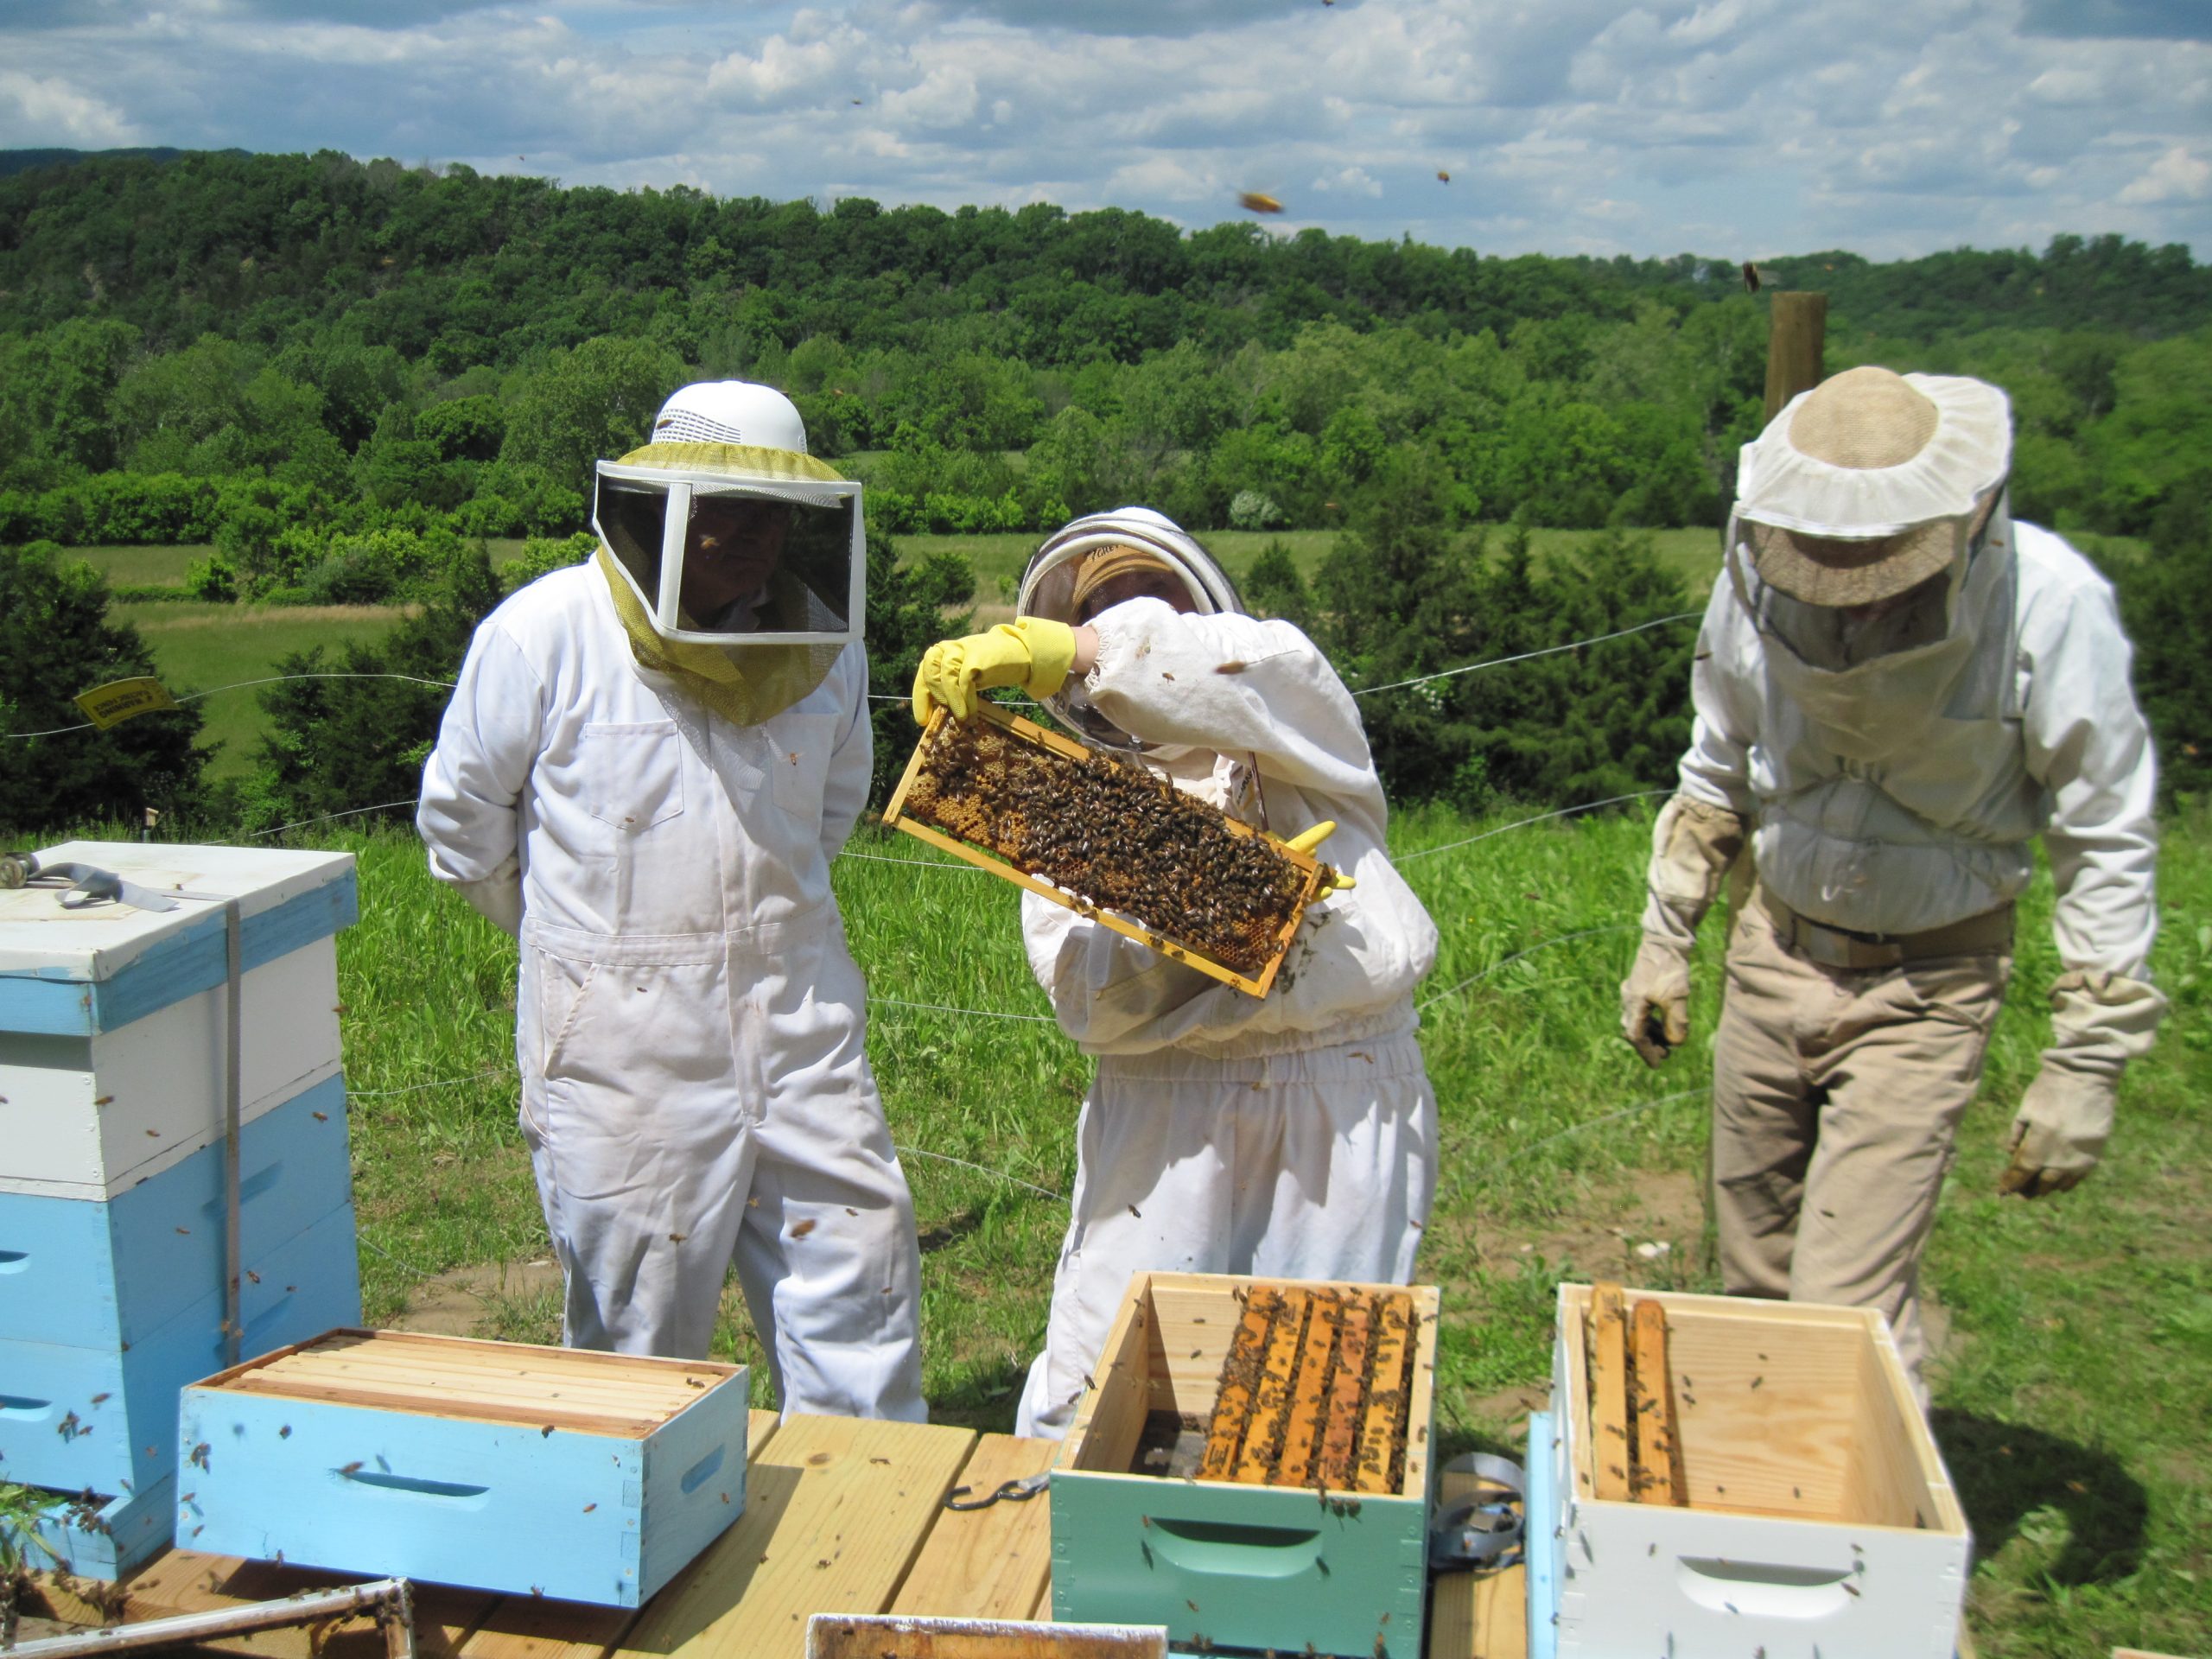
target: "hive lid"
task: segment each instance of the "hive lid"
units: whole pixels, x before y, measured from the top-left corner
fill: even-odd
[[[404,1332],[346,1329],[239,1366],[198,1386],[206,1389],[443,1418],[462,1418],[540,1429],[633,1436],[647,1433],[726,1384],[747,1388],[747,1371],[742,1366]]]
[[[220,933],[222,906],[203,899],[185,899],[171,912],[150,912],[112,901],[70,910],[60,905],[67,883],[41,879],[25,888],[0,891],[0,976],[76,982],[104,982],[163,946]],[[73,861],[94,865],[151,890],[239,898],[242,918],[251,918],[352,875],[355,860],[350,853],[218,846],[193,846],[75,841],[38,851],[41,865]]]

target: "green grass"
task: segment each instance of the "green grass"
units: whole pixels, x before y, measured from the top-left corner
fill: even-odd
[[[2130,1073],[2107,1166],[2080,1192],[2033,1205],[1993,1197],[1999,1137],[2049,1031],[2040,990],[2052,972],[2047,877],[2027,899],[2015,993],[2001,1019],[1982,1099],[1968,1115],[1927,1274],[1955,1333],[1935,1374],[1936,1424],[1979,1541],[1971,1600],[1976,1637],[1989,1656],[2100,1653],[2122,1643],[2183,1653],[2212,1647],[2212,1036],[2202,1014],[2212,978],[2212,821],[2202,814],[2167,826],[2158,972],[2177,1006],[2158,1049]],[[1448,1447],[1511,1445],[1518,1411],[1547,1384],[1553,1287],[1564,1276],[1706,1289],[1698,1186],[1719,964],[1710,947],[1698,961],[1693,1045],[1666,1071],[1648,1072],[1612,1033],[1649,836],[1647,815],[1545,823],[1454,848],[1490,825],[1424,809],[1399,815],[1393,843],[1444,937],[1423,1016],[1423,1042],[1443,1111],[1443,1177],[1421,1272],[1446,1291],[1440,1353],[1440,1429]],[[854,950],[875,988],[868,1046],[915,1193],[923,1238],[926,1392],[938,1418],[1005,1430],[1023,1367],[1041,1340],[1065,1204],[924,1154],[963,1159],[1063,1194],[1072,1180],[1074,1115],[1090,1070],[1052,1027],[989,1016],[1045,1011],[1019,949],[1014,891],[909,842],[863,828],[835,874]],[[513,1116],[513,947],[429,880],[412,838],[393,831],[329,837],[361,855],[362,919],[339,944],[369,1319],[400,1317],[422,1276],[487,1263],[541,1262],[548,1248]],[[482,1331],[544,1340],[557,1332],[557,1299],[543,1290],[487,1297]],[[739,1358],[760,1354],[734,1296],[717,1345]],[[1672,1246],[1656,1263],[1631,1254],[1647,1239]]]
[[[158,675],[174,694],[205,690],[272,675],[280,657],[321,644],[334,656],[350,642],[368,642],[382,636],[403,613],[397,607],[252,607],[181,601],[123,603],[112,607],[111,616],[137,628],[153,653]],[[219,692],[199,703],[205,716],[201,741],[216,748],[209,775],[221,779],[250,771],[264,726],[257,688]]]

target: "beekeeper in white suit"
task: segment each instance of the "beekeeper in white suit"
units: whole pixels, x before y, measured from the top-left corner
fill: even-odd
[[[687,1357],[707,1353],[727,1270],[734,1260],[785,1410],[920,1420],[917,1248],[911,1199],[864,1051],[864,993],[831,892],[829,868],[853,825],[870,781],[860,488],[810,455],[797,410],[769,387],[726,381],[684,387],[669,399],[645,447],[597,468],[593,561],[544,577],[506,600],[477,630],[425,772],[418,822],[435,874],[521,938],[517,1035],[522,1121],[554,1246],[567,1277],[566,1338],[572,1345]]]
[[[1725,575],[1707,606],[1694,673],[1694,728],[1676,794],[1657,823],[1641,949],[1624,990],[1624,1034],[1654,1065],[1688,1038],[1688,957],[1696,925],[1748,841],[1757,874],[1727,949],[1725,1005],[1714,1046],[1713,1160],[1722,1274],[1732,1293],[1879,1307],[1917,1380],[1923,1352],[1916,1282],[1958,1121],[1973,1095],[2010,970],[2014,902],[2031,875],[2031,838],[2042,834],[2056,887],[2053,1042],[2019,1106],[2000,1190],[2032,1198],[2071,1188],[2094,1169],[2110,1132],[2123,1065],[2148,1048],[2164,1002],[2145,976],[2156,925],[2153,753],[2129,685],[2130,652],[2107,582],[2059,537],[2009,517],[2011,422],[2004,393],[1979,381],[1856,368],[1796,398],[1743,451]]]
[[[1287,840],[1311,848],[1336,824],[1325,851],[1347,883],[1312,909],[1273,991],[1256,999],[1049,901],[1025,894],[1020,912],[1027,954],[1064,1031],[1099,1063],[1080,1117],[1074,1211],[1056,1274],[1046,1347],[1031,1369],[1016,1420],[1020,1435],[1063,1436],[1134,1272],[1141,1268],[1408,1283],[1437,1179],[1437,1109],[1418,1045],[1412,990],[1433,962],[1437,933],[1386,854],[1386,805],[1354,702],[1320,652],[1294,625],[1246,616],[1230,579],[1196,541],[1156,512],[1128,508],[1074,521],[1046,541],[1027,565],[1015,622],[931,648],[915,682],[917,719],[939,701],[965,716],[982,688],[1020,684],[1088,741],[1130,755],[1192,793]]]

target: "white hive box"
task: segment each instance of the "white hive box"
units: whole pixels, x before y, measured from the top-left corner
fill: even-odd
[[[1612,1659],[1652,1652],[1679,1659],[1810,1659],[1860,1655],[1946,1659],[1953,1656],[1972,1544],[1961,1510],[1912,1393],[1885,1322],[1872,1310],[1630,1290],[1630,1302],[1656,1301],[1664,1309],[1688,1508],[1598,1498],[1585,1325],[1592,1289],[1561,1285],[1549,1433],[1531,1448],[1549,1467],[1530,1485],[1529,1526],[1531,1651],[1545,1659]]]
[[[60,904],[66,886],[41,883],[0,893],[0,1192],[108,1200],[222,1136],[226,950],[222,903],[181,897],[175,910],[156,913],[112,902],[71,911]],[[149,889],[238,898],[245,968],[242,1116],[251,1120],[338,1073],[340,1055],[334,934],[358,916],[353,858],[349,854],[73,842],[40,853],[41,864],[74,861],[99,866]]]

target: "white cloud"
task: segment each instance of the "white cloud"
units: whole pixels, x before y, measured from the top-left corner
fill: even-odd
[[[1313,190],[1327,194],[1362,194],[1379,198],[1382,194],[1382,187],[1362,166],[1347,166],[1314,177],[1311,186]]]
[[[2186,147],[2177,145],[2165,152],[2120,194],[2122,203],[2149,204],[2183,200],[2202,200],[2212,194],[2212,163],[2193,155]]]
[[[142,142],[137,129],[119,111],[92,97],[60,77],[41,79],[17,71],[0,71],[0,142],[26,149],[54,146],[96,148],[130,145]]]
[[[2040,34],[2056,0],[1929,0],[1906,12],[1875,0],[1137,0],[1114,10],[1053,0],[862,0],[802,7],[783,0],[10,0],[0,24],[0,143],[24,145],[149,143],[460,159],[617,186],[684,181],[732,194],[873,196],[886,202],[1122,205],[1198,226],[1231,216],[1238,188],[1281,194],[1293,220],[1373,238],[1414,234],[1488,251],[1770,251],[1847,245],[1878,256],[2109,231],[2212,251],[2212,44],[2186,36],[2178,0],[2101,0],[2097,28]]]

